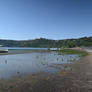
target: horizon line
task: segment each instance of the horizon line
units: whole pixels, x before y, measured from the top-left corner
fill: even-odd
[[[29,39],[12,39],[4,38],[0,38],[0,40],[10,40],[17,41],[21,41],[34,40],[39,39],[43,38],[42,39],[55,40],[61,40],[74,39],[78,39],[86,37],[92,37],[92,36],[80,36],[82,37],[77,37],[73,38],[75,37],[70,38],[58,39],[49,38],[41,37],[37,38]]]

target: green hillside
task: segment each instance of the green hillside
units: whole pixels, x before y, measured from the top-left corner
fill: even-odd
[[[77,47],[84,46],[89,47],[87,46],[92,46],[92,37],[82,37],[84,38],[73,39],[69,39],[59,40],[55,40],[42,38],[31,40],[23,40],[19,41],[13,40],[5,40],[1,39],[0,41],[0,45],[11,47],[48,47],[46,48],[55,47],[71,47],[69,48],[73,47]]]

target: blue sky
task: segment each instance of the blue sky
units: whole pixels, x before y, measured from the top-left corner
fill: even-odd
[[[86,36],[92,36],[92,0],[0,0],[0,38],[3,39],[11,39],[18,40],[33,39],[42,37],[52,39],[59,39],[76,38]]]

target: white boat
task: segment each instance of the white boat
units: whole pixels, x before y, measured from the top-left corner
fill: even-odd
[[[0,53],[8,53],[8,49],[0,49]]]

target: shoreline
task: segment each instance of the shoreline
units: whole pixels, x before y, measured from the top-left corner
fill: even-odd
[[[89,53],[88,55],[84,57],[80,60],[74,64],[71,65],[72,69],[71,71],[62,71],[56,74],[53,74],[41,73],[28,75],[28,77],[22,78],[23,77],[17,78],[16,76],[13,80],[13,78],[9,80],[0,80],[0,85],[2,85],[2,88],[0,90],[2,92],[6,92],[3,90],[7,90],[7,92],[44,92],[42,91],[47,92],[92,92],[90,91],[92,86],[91,86],[90,82],[92,81],[92,61],[91,63],[92,57],[92,53]]]

